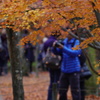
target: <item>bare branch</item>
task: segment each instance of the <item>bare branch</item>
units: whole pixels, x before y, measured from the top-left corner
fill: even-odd
[[[100,50],[100,43],[95,41],[95,44],[91,43],[88,44],[89,46],[95,49],[96,49]],[[66,31],[74,37],[74,38],[78,39],[80,38],[71,31],[69,31],[66,29],[63,30]],[[80,41],[82,41],[86,40],[86,38],[82,38],[81,36]],[[93,34],[88,33],[91,35]]]

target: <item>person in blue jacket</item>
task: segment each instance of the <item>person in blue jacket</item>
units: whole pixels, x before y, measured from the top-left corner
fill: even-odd
[[[69,86],[70,86],[73,100],[79,100],[81,99],[80,90],[80,62],[78,57],[81,53],[81,52],[80,48],[79,50],[74,50],[72,49],[72,45],[74,41],[75,37],[74,39],[69,33],[67,36],[68,37],[64,39],[63,44],[63,45],[59,43],[56,40],[53,44],[54,47],[56,47],[53,51],[56,53],[62,53],[62,58],[61,67],[61,71],[62,73],[61,74],[59,86],[59,100],[68,100],[67,95],[66,95],[68,91]],[[79,46],[79,40],[76,40],[74,45],[73,47],[77,46],[78,44]]]

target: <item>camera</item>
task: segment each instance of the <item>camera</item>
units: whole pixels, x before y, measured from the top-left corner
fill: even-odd
[[[59,40],[55,43],[55,47],[59,47],[60,46],[65,44],[61,41],[63,40]]]

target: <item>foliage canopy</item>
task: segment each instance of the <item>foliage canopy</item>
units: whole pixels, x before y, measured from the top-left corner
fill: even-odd
[[[51,32],[58,30],[63,34],[71,33],[69,32],[71,31],[66,29],[68,26],[69,28],[77,30],[80,34],[81,33],[84,34],[83,30],[81,31],[78,31],[79,29],[82,28],[86,29],[85,33],[85,37],[81,39],[82,38],[77,38],[83,41],[80,45],[80,47],[85,48],[90,44],[93,47],[100,50],[100,0],[10,0],[7,2],[1,2],[0,9],[0,27],[5,28],[11,28],[15,31],[21,31],[22,29],[26,29],[30,30],[32,34],[24,38],[20,41],[20,44],[23,45],[23,43],[29,41],[29,40],[33,43],[37,41],[37,36],[44,37],[45,34],[51,34]],[[63,27],[67,31],[63,31],[62,28]],[[4,1],[6,0],[2,0]],[[78,46],[77,48],[79,48]]]

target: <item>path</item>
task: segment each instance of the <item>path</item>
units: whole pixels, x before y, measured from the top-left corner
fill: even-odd
[[[23,78],[24,88],[25,96],[25,100],[33,100],[34,97],[35,99],[36,100],[46,100],[47,96],[48,87],[49,83],[49,76],[48,72],[39,72],[39,77],[37,78],[35,74],[30,75],[29,77],[25,77]],[[12,89],[12,85],[11,74],[6,75],[8,76],[4,76],[0,77],[0,100],[13,100]],[[86,100],[96,100],[100,100],[100,98],[98,98],[96,99],[96,97],[90,96],[90,97],[88,96]],[[69,100],[73,100],[71,98],[71,93],[69,92],[68,94]],[[91,98],[95,98],[95,99],[91,99]]]
[[[2,96],[0,94],[0,100],[3,100]]]

